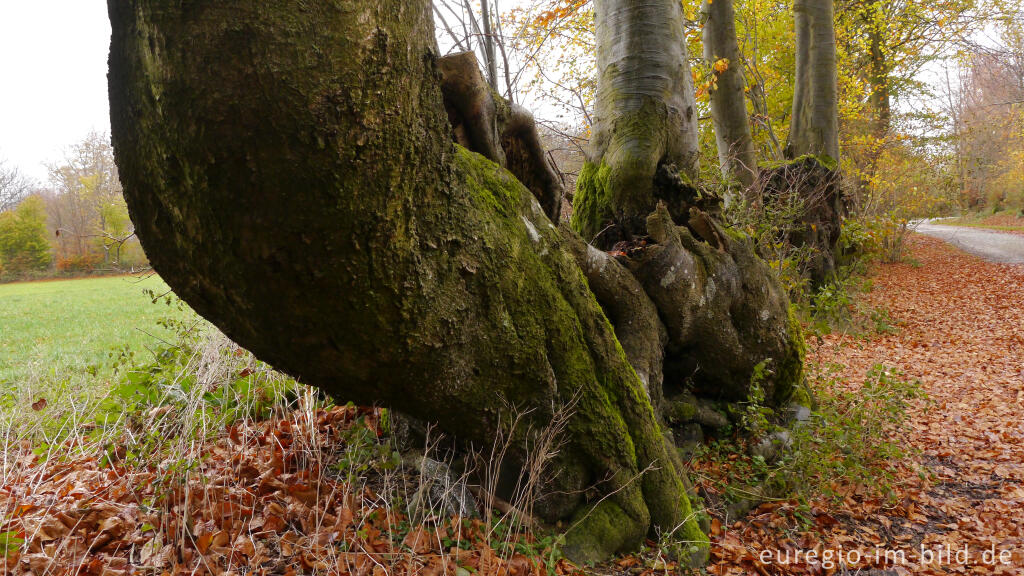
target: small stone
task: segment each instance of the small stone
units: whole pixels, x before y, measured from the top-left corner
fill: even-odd
[[[805,422],[809,420],[811,415],[811,408],[797,404],[790,404],[785,411],[785,419],[789,422]]]
[[[727,417],[720,411],[710,401],[702,400],[698,400],[695,420],[703,426],[713,430],[719,430],[727,427],[730,423]]]
[[[787,449],[792,446],[792,438],[788,431],[783,430],[773,433],[759,442],[750,449],[753,456],[759,456],[767,462],[773,462],[779,459],[783,452]]]
[[[690,423],[676,429],[674,436],[674,440],[676,445],[679,449],[680,454],[685,458],[691,456],[696,449],[704,440],[704,434],[700,424],[694,423]]]
[[[406,456],[405,465],[419,471],[419,488],[413,499],[412,506],[413,510],[425,513],[438,513],[443,516],[451,516],[472,517],[477,515],[477,502],[469,490],[464,479],[456,478],[447,464],[425,456],[415,457]]]

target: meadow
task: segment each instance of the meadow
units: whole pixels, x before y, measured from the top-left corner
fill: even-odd
[[[108,381],[114,358],[125,348],[141,356],[168,336],[168,331],[158,324],[162,318],[182,316],[183,311],[160,300],[154,304],[152,294],[163,295],[170,290],[158,276],[149,275],[95,278],[17,283],[0,285],[0,382],[9,387],[20,387],[27,384],[62,381],[86,385]]]

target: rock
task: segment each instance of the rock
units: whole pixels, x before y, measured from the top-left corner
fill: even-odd
[[[801,423],[809,421],[811,414],[811,408],[795,403],[787,406],[783,412],[785,422],[790,423]]]
[[[712,431],[719,430],[729,426],[730,422],[728,418],[719,408],[715,402],[699,398],[688,392],[666,398],[662,412],[668,422],[674,424],[682,424],[695,422]]]
[[[704,432],[699,423],[689,423],[675,430],[674,437],[675,444],[678,448],[680,453],[683,458],[689,458],[695,450],[704,440]]]
[[[694,418],[696,422],[709,429],[715,431],[723,429],[729,426],[730,422],[726,415],[721,412],[713,402],[702,399],[698,399],[696,413]]]
[[[666,399],[662,408],[662,412],[666,420],[672,424],[681,424],[693,422],[697,414],[697,398],[689,393],[682,393]]]
[[[784,430],[773,433],[759,442],[751,448],[751,456],[761,456],[767,462],[773,462],[779,459],[785,450],[792,446],[792,439],[789,431]]]
[[[447,464],[421,455],[411,454],[403,457],[403,464],[419,472],[419,487],[411,502],[411,508],[415,515],[434,513],[444,516],[474,517],[478,515],[477,503],[467,486],[464,478],[457,478]]]

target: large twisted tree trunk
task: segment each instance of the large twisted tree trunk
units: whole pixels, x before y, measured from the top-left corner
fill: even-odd
[[[645,390],[572,255],[573,234],[552,224],[529,191],[495,163],[452,143],[436,67],[429,0],[307,1],[222,0],[184,3],[158,0],[109,0],[112,29],[110,89],[114,146],[133,220],[154,267],[184,300],[257,356],[341,398],[363,403],[381,403],[432,422],[465,440],[488,444],[510,406],[527,410],[536,431],[562,406],[576,404],[566,441],[557,458],[551,493],[536,509],[546,518],[570,520],[565,550],[576,560],[591,560],[638,545],[645,536],[676,530],[675,537],[693,543],[690,559],[698,563],[707,551],[671,449],[665,440]]]

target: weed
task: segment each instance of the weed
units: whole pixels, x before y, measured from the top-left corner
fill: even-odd
[[[758,441],[745,435],[715,441],[700,448],[696,456],[696,468],[713,470],[704,479],[708,492],[724,498],[723,507],[731,502],[760,501],[786,495],[805,501],[820,497],[840,497],[844,488],[861,486],[883,497],[894,494],[893,462],[902,460],[907,454],[896,433],[904,425],[911,400],[924,397],[918,383],[905,380],[899,371],[876,364],[867,375],[858,390],[844,390],[837,376],[839,368],[834,366],[815,374],[814,388],[818,404],[807,421],[797,423],[786,432],[787,444],[773,457],[767,458],[751,448]],[[769,425],[762,429],[765,436],[777,429]],[[756,406],[747,406],[748,413],[758,414]]]

